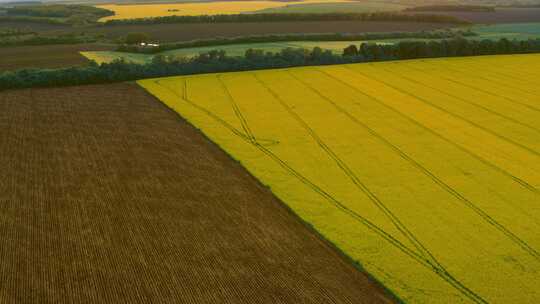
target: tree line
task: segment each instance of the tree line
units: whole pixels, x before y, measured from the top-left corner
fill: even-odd
[[[25,69],[0,73],[0,90],[18,88],[74,85],[119,82],[146,78],[218,72],[240,71],[312,65],[322,65],[397,60],[403,59],[510,54],[540,53],[540,39],[524,41],[501,39],[497,41],[486,40],[477,41],[459,38],[448,40],[424,42],[420,41],[401,42],[393,45],[381,45],[373,43],[364,43],[358,46],[352,45],[344,49],[343,54],[335,54],[330,51],[316,47],[311,50],[287,48],[277,52],[266,52],[254,49],[247,50],[243,56],[230,57],[226,55],[225,51],[215,50],[190,58],[159,55],[155,56],[151,63],[143,65],[130,63],[120,60],[99,65],[93,63],[89,66],[58,69]]]
[[[349,56],[359,58],[364,61],[375,61],[405,59],[430,58],[446,57],[469,56],[491,55],[512,54],[535,53],[540,52],[540,39],[519,41],[517,40],[509,40],[505,38],[495,41],[487,39],[479,41],[475,40],[469,40],[462,38],[447,40],[426,42],[422,41],[406,41],[393,45],[386,45],[365,43],[358,46],[352,45],[344,49],[343,56]]]
[[[218,38],[172,43],[161,44],[157,47],[145,47],[126,43],[118,47],[117,51],[123,52],[155,54],[165,51],[170,50],[199,47],[220,46],[224,45],[243,44],[276,42],[299,41],[361,41],[391,39],[447,39],[457,37],[468,37],[477,36],[477,34],[469,30],[438,30],[434,31],[406,32],[372,33],[350,34],[333,33],[327,34],[302,34],[262,35],[225,38]],[[135,43],[147,41],[139,39],[130,39]],[[146,37],[150,41],[152,37],[140,35]]]
[[[460,24],[470,24],[470,22],[452,16],[423,14],[407,14],[392,12],[375,12],[373,13],[323,13],[319,14],[299,13],[267,13],[245,14],[217,15],[183,16],[169,16],[146,18],[109,20],[104,23],[107,26],[121,25],[146,24],[185,23],[227,23],[250,22],[271,22],[294,21],[377,21],[400,22],[422,22],[437,23]]]

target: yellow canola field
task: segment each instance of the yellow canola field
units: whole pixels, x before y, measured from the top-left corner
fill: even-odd
[[[540,303],[540,116],[540,55],[518,55],[405,61],[200,75],[142,80],[139,84],[189,121],[236,159],[294,211],[406,303]]]
[[[123,19],[146,18],[154,17],[187,15],[191,16],[202,15],[237,14],[257,11],[263,9],[281,7],[295,4],[318,3],[340,3],[351,2],[351,0],[326,0],[284,1],[256,1],[219,1],[192,3],[149,4],[129,4],[123,5],[114,4],[96,5],[96,7],[114,11],[115,15],[102,18],[99,21],[103,22],[108,20]]]

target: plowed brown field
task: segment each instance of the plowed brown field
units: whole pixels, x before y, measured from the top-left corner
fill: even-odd
[[[175,114],[141,89],[131,84],[109,85],[11,91],[0,93],[0,303],[390,303],[385,292],[303,224],[264,187],[228,156]]]
[[[90,61],[80,54],[81,51],[107,51],[115,49],[113,45],[97,44],[76,44],[74,45],[52,45],[30,46],[26,46],[4,47],[0,48],[0,72],[7,70],[13,70],[25,68],[59,68],[73,66],[87,65]]]

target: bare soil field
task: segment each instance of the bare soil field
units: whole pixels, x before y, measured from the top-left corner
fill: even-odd
[[[407,31],[413,32],[414,31],[431,30],[450,27],[452,25],[428,23],[402,22],[373,22],[351,21],[329,21],[321,22],[318,21],[314,22],[278,22],[256,23],[231,23],[209,24],[168,24],[146,25],[128,25],[104,27],[101,31],[111,38],[121,37],[130,32],[143,32],[147,33],[152,37],[163,42],[186,41],[197,39],[206,39],[218,37],[230,37],[254,35],[298,33],[351,33]]]
[[[44,35],[54,35],[85,32],[91,34],[103,34],[108,38],[114,39],[123,37],[129,32],[143,32],[148,34],[153,38],[163,42],[187,41],[197,39],[206,39],[218,37],[230,37],[254,35],[298,33],[354,33],[404,31],[418,31],[452,27],[456,25],[435,23],[391,22],[334,21],[311,21],[309,22],[282,22],[248,23],[172,24],[136,25],[99,26],[80,28],[57,27],[44,25],[43,29],[35,25],[21,23],[11,26],[11,28],[31,29]]]
[[[114,49],[114,46],[98,44],[78,44],[74,45],[52,45],[28,46],[4,47],[0,48],[0,71],[5,70],[11,70],[23,68],[55,68],[88,64],[89,60],[78,52],[83,51],[109,51]]]
[[[0,29],[7,28],[16,28],[39,32],[48,31],[54,31],[67,30],[71,29],[71,26],[67,25],[54,24],[42,23],[31,22],[13,21],[0,21]]]
[[[202,136],[198,131],[137,86],[129,83],[96,86],[8,91],[0,94],[0,217],[0,303],[392,303],[384,291],[302,223],[263,186],[221,150]]]
[[[475,23],[484,24],[513,23],[540,22],[540,8],[497,8],[496,12],[421,12],[425,14],[431,14],[448,15],[452,16]]]

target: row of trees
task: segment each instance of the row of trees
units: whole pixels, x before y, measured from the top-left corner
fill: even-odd
[[[217,46],[239,44],[297,41],[361,41],[391,39],[447,39],[457,37],[467,37],[476,36],[477,34],[469,30],[465,31],[459,30],[439,30],[435,31],[407,32],[373,33],[351,34],[329,33],[331,34],[298,34],[268,35],[248,36],[228,38],[219,38],[162,44],[157,47],[148,48],[132,45],[141,42],[151,41],[150,36],[143,34],[129,34],[126,38],[126,44],[119,46],[116,51],[137,53],[156,54],[164,51],[178,49],[200,47]]]
[[[111,63],[98,65],[94,63],[89,66],[50,70],[42,70],[30,69],[0,73],[0,90],[13,88],[73,85],[124,81],[144,78],[217,72],[236,71],[276,68],[310,65],[319,65],[351,63],[419,58],[480,55],[535,53],[540,53],[540,39],[525,41],[512,41],[505,39],[497,41],[471,41],[464,39],[453,39],[440,41],[422,42],[403,42],[393,45],[381,45],[369,43],[347,47],[342,54],[335,54],[330,51],[317,47],[311,50],[287,48],[275,53],[252,49],[247,51],[244,56],[233,57],[227,56],[225,52],[217,50],[201,54],[193,58],[178,57],[156,56],[151,63],[144,65],[129,63],[120,60]]]
[[[374,21],[405,22],[423,22],[438,23],[461,24],[468,24],[468,22],[452,16],[424,14],[407,14],[392,12],[377,12],[373,13],[330,13],[318,14],[296,13],[269,13],[247,14],[215,15],[187,16],[169,16],[148,18],[130,19],[109,20],[104,24],[108,26],[132,24],[151,24],[174,23],[221,23],[244,22],[268,22],[291,21]]]
[[[481,41],[458,38],[458,39],[425,42],[423,41],[406,41],[393,45],[365,44],[361,44],[358,48],[355,44],[344,49],[343,56],[348,56],[358,58],[368,61],[373,61],[405,59],[445,57],[468,56],[490,55],[507,54],[532,53],[540,52],[540,39],[523,41],[511,40],[504,38],[497,41],[489,40],[481,40]]]

